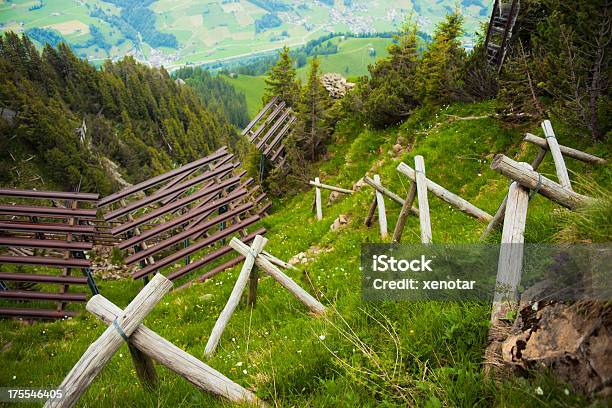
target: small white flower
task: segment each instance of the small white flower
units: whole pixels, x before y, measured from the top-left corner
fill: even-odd
[[[320,335],[319,338],[321,341],[325,340],[326,336],[324,335]]]
[[[482,177],[482,174],[480,173],[478,173],[478,177]]]
[[[302,350],[297,350],[297,353],[300,354],[302,353]]]
[[[236,341],[235,338],[232,338],[231,341],[234,342]]]
[[[121,354],[120,352],[119,357],[122,358],[123,356],[122,352]]]
[[[569,397],[570,393],[569,389],[565,388],[564,391],[564,393],[567,397],[568,395]]]
[[[238,367],[241,367],[243,364],[243,362],[239,362],[235,365]]]
[[[541,387],[537,387],[535,390],[535,392],[536,394],[542,396],[540,395],[544,395],[544,392],[542,388]]]
[[[243,374],[247,375],[245,374],[247,374],[247,370],[245,368],[243,371]]]
[[[11,378],[14,380],[17,378],[15,375]]]

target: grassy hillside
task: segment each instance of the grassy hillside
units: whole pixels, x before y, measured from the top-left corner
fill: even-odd
[[[321,64],[321,72],[325,73],[332,72],[339,73],[345,77],[355,77],[368,75],[367,67],[371,64],[375,63],[377,59],[383,58],[388,55],[387,49],[393,39],[383,38],[347,38],[343,41],[342,38],[335,38],[326,42],[331,42],[338,45],[338,53],[329,55],[324,55],[319,57]],[[303,82],[307,77],[309,69],[307,65],[298,70],[298,76]]]
[[[256,77],[244,75],[238,75],[234,77],[224,76],[227,81],[233,85],[238,92],[242,92],[246,98],[249,117],[252,118],[256,115],[261,108],[261,103],[265,88],[265,79],[262,75]]]
[[[360,244],[380,241],[377,228],[366,229],[363,224],[373,193],[368,187],[323,208],[324,220],[318,223],[311,212],[312,191],[276,203],[273,214],[262,222],[269,231],[268,251],[284,259],[318,246],[318,254],[306,265],[299,266],[309,272],[288,274],[331,309],[326,317],[312,318],[292,296],[269,277],[261,279],[257,307],[251,311],[243,303],[237,310],[223,336],[217,356],[204,360],[204,344],[230,293],[240,268],[235,268],[211,280],[168,295],[146,320],[147,326],[265,399],[272,406],[326,407],[487,406],[584,406],[588,403],[547,376],[538,374],[530,379],[510,378],[497,384],[483,377],[481,363],[488,329],[489,311],[488,304],[440,302],[406,303],[369,303],[360,301]],[[452,114],[461,117],[488,115],[496,110],[493,102],[474,105],[456,105],[438,112],[418,111],[406,124],[383,131],[366,130],[358,123],[347,122],[340,125],[327,161],[319,165],[322,181],[348,188],[367,172],[380,174],[385,185],[404,196],[409,183],[394,170],[400,159],[411,164],[416,153],[425,156],[428,176],[492,214],[508,189],[508,180],[488,168],[494,154],[501,152],[527,162],[536,154],[536,148],[519,144],[525,130],[540,134],[537,124],[518,128],[505,128],[497,119],[453,120]],[[73,320],[27,326],[14,321],[0,321],[0,384],[7,386],[57,386],[86,348],[106,328],[85,312]],[[81,406],[126,407],[140,406],[221,407],[229,405],[196,391],[190,384],[159,367],[160,388],[149,394],[138,385],[127,347],[123,346],[81,400]],[[476,242],[484,225],[433,197],[430,198],[434,242]],[[530,202],[526,236],[527,242],[553,242],[568,223],[568,213],[539,195]],[[592,193],[588,186],[592,180],[610,186],[612,172],[609,166],[596,168],[568,159],[570,170],[582,176],[574,178],[577,192]],[[123,308],[137,292],[141,284],[130,281],[101,281],[101,292]],[[409,217],[402,242],[419,242],[418,218]],[[580,142],[557,127],[558,142],[581,148]],[[341,213],[350,219],[348,227],[333,233],[330,226]],[[388,201],[389,224],[394,226],[399,207]],[[398,139],[411,148],[397,156],[391,150]],[[554,178],[554,168],[549,155],[540,169]],[[606,146],[585,150],[605,156]],[[610,219],[595,229],[610,228]],[[490,241],[500,241],[497,234]]]

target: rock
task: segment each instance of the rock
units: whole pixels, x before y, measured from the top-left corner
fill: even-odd
[[[513,326],[510,334],[502,344],[502,358],[504,362],[523,369],[543,368],[551,371],[556,377],[572,385],[574,389],[586,394],[605,392],[612,379],[612,311],[609,306],[591,302],[574,305],[558,302],[536,300],[541,298],[531,293],[524,297],[519,309],[519,316]],[[538,288],[540,292],[548,287],[550,283],[544,283]]]
[[[345,215],[340,215],[334,222],[331,227],[330,227],[332,231],[337,231],[344,227],[348,224],[349,220],[349,218]]]
[[[341,196],[341,193],[334,191],[333,190],[330,194],[328,202],[331,203],[333,203],[339,200]]]
[[[357,191],[367,185],[364,180],[364,178],[362,178],[352,185],[352,189],[353,191]]]
[[[396,154],[400,153],[403,149],[403,147],[399,144],[395,144],[392,149],[393,149],[393,150]]]
[[[302,263],[302,260],[306,258],[306,253],[304,252],[300,252],[289,260],[288,263],[292,265],[294,265]]]
[[[321,76],[321,82],[323,86],[330,94],[333,99],[339,99],[345,96],[347,92],[355,86],[355,84],[349,82],[339,74],[335,73],[328,73]]]

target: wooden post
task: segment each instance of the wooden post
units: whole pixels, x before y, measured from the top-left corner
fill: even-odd
[[[427,181],[425,171],[425,165],[423,156],[417,155],[419,156],[415,156],[415,161],[416,181],[418,200],[418,204],[420,215],[419,215],[421,234],[421,242],[427,244],[432,242],[432,236],[430,214],[427,193]]]
[[[544,131],[548,145],[554,161],[558,179],[561,186],[566,189],[572,191],[571,183],[561,151],[553,130],[550,120],[546,120],[541,124]]]
[[[256,259],[268,240],[264,236],[257,235],[254,240],[251,248],[246,250],[242,255],[246,257],[241,271],[228,301],[217,320],[206,345],[205,349],[205,353],[208,357],[214,353],[220,340],[222,334],[237,306],[248,281],[251,271],[255,264]]]
[[[400,205],[404,205],[404,200],[398,195],[386,188],[380,183],[366,176],[364,178],[364,182],[369,185],[377,191],[383,195],[389,198]],[[414,215],[418,216],[419,212],[417,208],[413,206],[409,209]]]
[[[465,200],[429,179],[426,179],[427,187],[430,192],[469,215],[476,218],[481,221],[488,222],[494,217]],[[416,175],[414,170],[404,163],[400,163],[397,168],[397,171],[405,175],[414,182],[416,179]]]
[[[155,388],[157,385],[157,375],[153,361],[148,356],[144,354],[136,347],[132,343],[128,343],[129,350],[136,373],[143,387],[151,389]]]
[[[162,364],[184,378],[198,388],[237,403],[244,402],[264,406],[253,393],[242,387],[188,353],[179,348],[142,324],[140,324],[130,337],[130,345],[139,350],[144,354]],[[122,310],[104,297],[100,296],[92,299],[87,305],[87,309],[107,324],[112,324],[115,318],[123,314]]]
[[[402,206],[394,231],[392,242],[395,243],[400,243],[402,234],[404,229],[407,218],[412,208],[412,205],[415,199],[416,195],[417,187],[415,182],[411,182],[409,190],[406,198]]]
[[[320,187],[316,187],[315,194],[316,209],[317,219],[319,221],[321,221],[323,216],[322,215],[322,209],[321,192]],[[320,181],[318,177],[316,179],[315,177],[315,182],[320,185]]]
[[[481,235],[480,240],[483,241],[489,236],[489,234],[501,224],[505,215],[506,208],[507,204],[508,195],[506,195],[497,211],[492,219],[489,223],[484,231]],[[546,155],[548,149],[541,148],[531,164],[531,168],[536,171],[542,162]]]
[[[492,325],[496,323],[515,307],[518,300],[518,287],[521,281],[523,253],[524,235],[529,199],[529,190],[514,181],[509,188],[507,209],[504,220],[496,283],[496,287],[491,316]],[[530,166],[523,162],[524,167]]]
[[[65,378],[59,387],[64,390],[64,398],[56,401],[50,400],[44,405],[48,408],[57,407],[71,407],[75,406],[79,398],[86,390],[93,380],[120,347],[124,341],[120,333],[119,327],[128,338],[172,286],[172,282],[158,273],[143,289],[126,308],[124,312],[117,320],[117,326],[111,325],[106,330],[85,352],[81,358]],[[102,295],[95,295],[93,299]]]
[[[251,271],[249,278],[249,285],[248,304],[253,308],[256,306],[256,302],[258,282],[259,279],[257,267],[254,267]]]
[[[264,256],[256,256],[255,261],[256,265],[262,270],[271,276],[290,292],[299,300],[309,308],[312,313],[317,314],[321,314],[325,313],[325,307],[317,300],[309,294],[275,266]],[[233,238],[230,242],[230,246],[235,250],[244,256],[248,255],[250,249],[246,245],[236,238]]]
[[[368,228],[372,226],[372,222],[376,213],[377,206],[377,202],[378,202],[376,194],[375,195],[369,208],[367,217],[366,218],[364,222],[364,225],[368,227]]]
[[[594,199],[563,188],[563,187],[538,173],[526,167],[502,154],[497,154],[494,159],[491,168],[529,189],[536,190],[540,194],[561,205],[573,210],[585,206],[594,201]]]
[[[596,156],[583,152],[579,150],[568,147],[559,144],[559,149],[564,156],[570,157],[587,163],[596,164],[605,164],[608,162],[606,160]],[[544,149],[549,150],[548,144],[546,139],[539,137],[529,133],[526,133],[524,139],[526,141],[533,144],[539,146]]]
[[[376,189],[376,196],[378,212],[378,217],[381,236],[382,239],[386,239],[388,236],[386,212],[385,204],[383,195]],[[381,184],[381,180],[379,175],[374,175],[374,181],[379,184]]]

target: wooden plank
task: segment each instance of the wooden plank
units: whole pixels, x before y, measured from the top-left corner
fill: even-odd
[[[257,123],[270,109],[278,100],[278,96],[274,96],[263,108],[256,116],[247,126],[242,132],[241,135],[244,136],[254,127]]]
[[[484,211],[475,206],[466,200],[451,192],[429,179],[426,179],[428,190],[432,192],[435,195],[469,215],[483,222],[489,222],[492,218],[492,216]],[[397,168],[397,171],[405,175],[414,182],[416,179],[416,175],[414,170],[404,163],[400,163]]]
[[[491,232],[499,226],[502,222],[505,215],[505,211],[506,209],[508,196],[506,195],[497,211],[496,212],[493,218],[489,223],[480,237],[480,240],[483,241],[489,236]],[[531,164],[531,168],[536,171],[542,162],[546,155],[547,149],[541,148]]]
[[[277,135],[274,139],[268,146],[263,153],[266,156],[268,156],[272,150],[276,147],[283,137],[287,134],[290,129],[292,125],[296,120],[296,116],[292,116],[287,122],[286,124]]]
[[[89,268],[91,265],[91,261],[87,259],[69,259],[67,260],[58,258],[50,257],[20,256],[13,256],[7,255],[5,256],[0,256],[0,264],[8,264],[27,265],[42,266],[62,268],[66,267],[77,268]],[[18,274],[26,277],[30,275],[27,274]],[[31,276],[40,276],[38,275],[31,275]],[[45,275],[39,275],[42,276],[47,276]]]
[[[504,218],[504,222],[496,282],[496,288],[490,322],[495,323],[501,318],[505,317],[508,311],[513,308],[518,300],[518,288],[521,282],[524,235],[529,199],[529,190],[514,181],[509,188],[507,211]]]
[[[417,188],[416,186],[416,182],[411,182],[409,190],[406,198],[402,206],[394,231],[392,241],[394,243],[400,243],[402,234],[404,229],[407,218],[412,209],[412,205],[416,197]]]
[[[16,247],[37,248],[56,249],[82,251],[90,250],[93,248],[93,244],[88,242],[69,242],[61,240],[44,239],[32,239],[22,238],[0,237],[0,247]]]
[[[581,151],[570,147],[559,145],[559,149],[563,155],[588,163],[601,165],[607,163],[607,160]],[[545,138],[542,138],[526,132],[524,139],[526,141],[547,150],[549,149],[548,144]]]
[[[232,381],[220,373],[151,330],[141,323],[134,331],[130,337],[130,343],[142,352],[182,377],[201,390],[220,396],[236,403],[246,403],[263,406],[260,400],[251,392]],[[111,324],[117,318],[124,315],[124,311],[103,297],[97,297],[88,303],[87,309],[97,317],[107,324]]]
[[[0,308],[0,316],[15,317],[19,318],[46,319],[63,319],[69,317],[75,317],[78,313],[74,311],[68,311],[66,310],[59,312],[55,310],[45,309],[38,309],[16,308]]]
[[[593,198],[582,195],[566,189],[557,183],[526,167],[502,154],[497,154],[494,159],[491,168],[529,189],[536,190],[538,193],[563,206],[573,210],[586,206],[595,201]]]
[[[52,234],[65,234],[69,233],[81,235],[93,235],[97,232],[95,226],[81,225],[70,225],[62,223],[26,223],[22,222],[0,221],[0,230],[3,231],[37,232]]]
[[[256,145],[256,148],[260,150],[274,135],[275,133],[284,122],[291,113],[291,109],[287,109],[279,119],[275,121],[275,122],[266,133],[259,141]]]
[[[321,188],[341,193],[346,194],[353,194],[354,192],[353,190],[345,189],[325,184],[320,183],[320,181],[318,177],[313,181],[309,181],[309,184],[318,188]]]
[[[87,295],[83,293],[55,293],[31,291],[24,291],[0,290],[0,299],[25,300],[53,301],[66,302],[83,302],[87,301]],[[58,312],[63,311],[60,308]]]
[[[152,178],[138,184],[126,188],[118,192],[99,200],[97,206],[102,207],[120,200],[132,194],[148,189],[173,178],[180,174],[191,171],[192,169],[201,167],[218,159],[226,155],[227,147],[224,146],[212,154],[203,158],[182,166],[176,169]]]
[[[381,236],[382,239],[386,239],[388,236],[386,212],[385,204],[383,195],[376,189],[376,196],[378,213],[378,217]],[[377,173],[374,177],[374,181],[380,184],[381,182],[380,176]]]
[[[322,207],[321,192],[320,187],[317,186],[315,190],[315,196],[316,210],[317,220],[321,221],[323,217],[322,212]],[[315,183],[320,185],[320,181],[318,177],[316,178],[315,179]]]
[[[270,275],[282,285],[286,289],[291,293],[301,302],[308,307],[313,314],[320,315],[325,313],[326,309],[322,304],[298,285],[269,261],[266,257],[258,256],[256,259],[255,264],[263,271]],[[230,246],[235,250],[246,257],[249,252],[249,247],[236,238],[233,238],[230,242]]]
[[[90,219],[96,219],[96,210],[84,209],[75,209],[54,207],[38,206],[8,205],[0,205],[0,214],[20,216],[25,216],[47,218],[67,218],[74,217]]]
[[[427,244],[432,242],[432,235],[430,215],[427,193],[427,181],[425,171],[425,165],[423,156],[417,155],[415,158],[416,183],[418,200],[420,227],[421,233],[421,242]]]
[[[567,169],[561,152],[550,121],[546,120],[541,124],[544,131],[549,148],[555,164],[556,173],[559,180],[559,184],[564,188],[568,190],[573,191]]]
[[[246,258],[235,285],[225,306],[217,320],[212,331],[205,348],[205,354],[210,357],[215,351],[220,340],[221,336],[231,317],[237,307],[243,292],[247,284],[256,259],[268,241],[264,236],[257,235],[249,251],[242,255]]]
[[[61,192],[19,189],[0,189],[0,196],[40,199],[71,200],[75,200],[81,202],[94,202],[99,199],[99,195],[94,193]]]
[[[45,408],[58,407],[74,407],[81,396],[124,342],[116,327],[112,324],[105,331],[85,352],[80,359],[59,386],[64,392],[63,398],[59,400],[50,400],[45,404]],[[126,336],[130,336],[172,286],[171,281],[158,274],[151,280],[126,308],[123,313],[117,319],[117,325],[121,327]],[[96,294],[92,299],[101,296]]]

